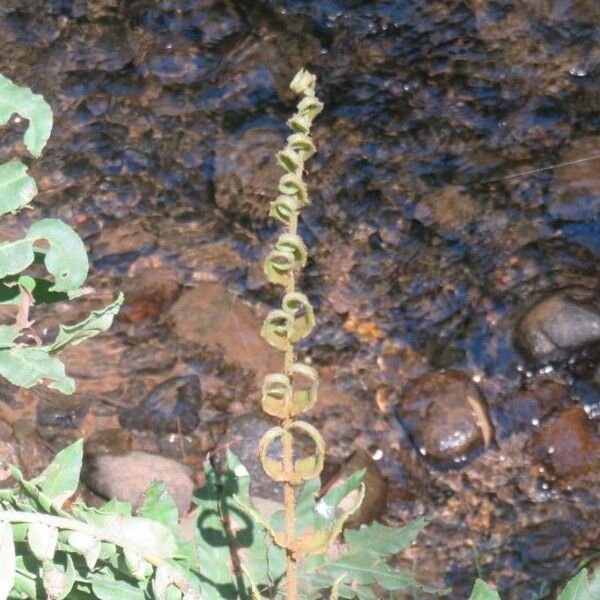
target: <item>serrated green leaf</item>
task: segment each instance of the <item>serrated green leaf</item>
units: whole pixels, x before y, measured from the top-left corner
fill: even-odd
[[[27,539],[29,547],[36,558],[41,561],[48,561],[53,559],[58,541],[58,529],[42,523],[33,523],[28,527]]]
[[[15,579],[16,560],[12,529],[10,523],[2,522],[0,524],[0,600],[6,600],[8,597],[13,587]]]
[[[0,374],[13,384],[20,387],[29,388],[46,381],[49,388],[58,390],[66,394],[72,394],[75,390],[74,380],[66,375],[64,364],[57,358],[49,355],[45,349],[34,347],[16,346],[9,349],[0,350]]]
[[[117,580],[107,574],[101,575],[92,574],[89,579],[91,584],[94,595],[100,600],[143,600],[145,596],[143,590],[124,581]]]
[[[25,238],[19,240],[0,243],[0,279],[20,273],[34,262],[36,251],[43,255],[45,264],[48,271],[54,278],[54,284],[48,289],[52,292],[64,292],[70,297],[76,296],[87,276],[89,265],[84,244],[75,231],[68,225],[57,219],[43,219],[31,225]],[[50,247],[46,250],[36,248],[34,244],[40,240],[46,240]]]
[[[500,600],[500,597],[498,593],[490,588],[487,583],[480,579],[477,579],[474,586],[472,593],[469,600]]]
[[[131,550],[142,556],[151,556],[157,559],[165,559],[172,558],[176,551],[176,543],[173,534],[162,524],[144,517],[134,517],[116,513],[107,512],[106,505],[101,509],[95,509],[79,505],[73,508],[73,513],[79,518],[104,530],[108,538],[120,541]]]
[[[48,561],[44,562],[43,569],[43,575],[42,582],[47,595],[48,600],[62,600],[70,594],[75,581],[76,573],[70,556],[67,555],[67,568],[65,569],[62,565]]]
[[[68,498],[72,496],[77,488],[82,464],[83,454],[83,440],[80,439],[69,446],[60,451],[49,466],[37,477],[32,482],[38,485],[44,494],[51,498],[54,506],[60,508]]]
[[[373,556],[390,556],[408,548],[427,523],[426,518],[421,517],[398,529],[385,526],[376,522],[370,525],[363,525],[359,530],[346,530],[344,536],[349,548],[349,553],[371,554]]]
[[[14,341],[19,334],[19,330],[16,330],[14,326],[4,325],[0,325],[0,347],[6,348],[14,345]]]
[[[68,293],[70,297],[75,296],[87,277],[89,264],[85,247],[80,237],[70,226],[57,219],[42,219],[31,226],[28,231],[27,238],[34,242],[43,238],[51,245],[45,254],[45,264],[48,271],[55,278],[55,283],[50,289],[51,291]]]
[[[33,573],[28,570],[25,564],[23,556],[16,556],[16,569],[13,589],[23,597],[30,598],[36,598],[36,582],[38,578],[37,573]],[[0,574],[2,570],[0,565]],[[2,583],[0,579],[0,588]]]
[[[53,117],[51,108],[41,95],[35,94],[28,88],[17,85],[9,79],[0,74],[0,125],[6,124],[13,114],[18,114],[29,121],[24,140],[29,152],[37,158],[41,153],[46,144],[52,130]]]
[[[393,569],[385,563],[380,560],[370,565],[361,554],[343,556],[336,560],[325,564],[322,568],[322,572],[333,575],[334,580],[345,574],[348,579],[355,583],[366,585],[376,583],[389,590],[394,590],[409,587],[421,588],[420,584],[409,574]]]
[[[597,598],[600,599],[600,567],[595,572],[592,578],[590,585],[590,598],[595,599]]]
[[[203,598],[207,600],[219,600],[223,598],[246,597],[250,594],[251,583],[250,578],[258,585],[267,585],[271,583],[268,572],[267,547],[263,531],[239,506],[234,499],[249,505],[249,479],[248,472],[233,454],[227,453],[226,468],[222,474],[217,473],[209,462],[205,463],[206,484],[196,493],[195,501],[198,506],[197,528],[195,537],[198,549],[198,559],[202,579],[201,590]],[[242,556],[244,561],[243,565],[249,576],[236,575],[231,567]],[[230,527],[226,528],[225,523],[229,523]]]
[[[344,535],[347,545],[347,551],[334,561],[330,561],[325,557],[307,560],[301,568],[301,579],[313,588],[322,589],[331,588],[338,579],[338,593],[341,598],[375,599],[371,586],[376,583],[388,590],[408,588],[419,589],[431,594],[439,594],[445,591],[422,585],[410,575],[388,565],[385,560],[408,546],[427,523],[425,519],[418,519],[400,529],[396,529],[376,523],[368,526],[363,525],[359,530],[346,530]]]
[[[77,531],[73,531],[68,533],[68,544],[81,553],[84,557],[87,566],[90,571],[93,571],[99,558],[102,546],[100,540],[92,536]]]
[[[16,274],[21,272],[34,262],[33,240],[26,237],[15,241],[8,241],[0,243],[0,280],[8,276]]]
[[[102,309],[94,311],[84,320],[74,325],[61,325],[57,336],[54,342],[49,346],[48,351],[52,354],[56,353],[62,350],[67,346],[80,344],[81,342],[109,329],[113,322],[114,317],[117,315],[124,301],[124,295],[120,293],[114,302]]]
[[[587,569],[583,569],[569,581],[564,589],[559,595],[557,600],[591,600],[594,598],[590,595]]]
[[[131,516],[133,511],[132,505],[130,502],[117,500],[118,499],[112,499],[105,503],[99,510],[99,512],[107,514],[110,513],[117,513],[126,516]]]
[[[155,599],[156,600],[167,600],[168,589],[172,581],[171,571],[167,566],[160,565],[156,570],[152,582],[152,589]]]
[[[141,505],[138,511],[138,515],[160,522],[172,531],[178,529],[178,523],[179,515],[177,507],[173,499],[169,494],[165,485],[162,481],[157,481],[152,484],[145,494]]]
[[[36,281],[33,277],[26,275],[19,277],[17,281],[18,286],[25,288],[29,293],[33,293],[35,289],[36,285]]]
[[[361,469],[345,479],[340,485],[336,485],[331,489],[319,500],[314,508],[315,515],[315,523],[318,529],[325,529],[331,526],[332,521],[335,519],[338,508],[341,502],[351,493],[359,490],[365,473],[366,469]]]
[[[140,553],[132,550],[127,546],[123,548],[125,560],[130,574],[134,578],[140,581],[145,580],[151,575],[153,569],[151,565],[144,559]]]
[[[37,186],[35,180],[27,174],[27,166],[21,162],[15,160],[0,165],[0,215],[4,214],[17,212],[21,208],[26,205],[34,198],[37,193]]]

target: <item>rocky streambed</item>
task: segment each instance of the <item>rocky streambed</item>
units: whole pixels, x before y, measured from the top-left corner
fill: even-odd
[[[397,524],[426,513],[432,521],[418,543],[397,560],[429,583],[452,587],[450,598],[463,599],[479,568],[509,600],[551,599],[554,590],[584,560],[594,561],[600,545],[600,219],[600,96],[598,62],[600,15],[593,0],[508,1],[456,0],[362,2],[125,0],[11,2],[0,3],[1,72],[44,93],[55,110],[56,126],[47,154],[31,166],[41,188],[35,213],[2,218],[0,235],[13,239],[38,215],[60,216],[79,230],[91,252],[91,293],[77,302],[36,307],[36,333],[44,339],[62,322],[73,322],[123,289],[128,302],[110,333],[68,351],[64,358],[79,388],[68,398],[42,389],[20,390],[1,384],[0,443],[2,466],[17,461],[30,476],[75,436],[87,437],[86,482],[98,494],[111,497],[129,487],[133,500],[154,471],[168,474],[182,512],[193,487],[202,484],[201,465],[207,453],[228,447],[240,454],[256,477],[255,495],[270,503],[279,496],[253,463],[257,435],[268,425],[256,413],[261,375],[279,367],[280,359],[258,336],[261,320],[279,295],[262,277],[261,262],[279,231],[265,213],[279,174],[272,157],[283,144],[292,99],[286,84],[296,68],[307,63],[317,72],[326,109],[314,133],[319,152],[309,170],[312,201],[300,228],[312,256],[300,284],[316,305],[319,327],[300,352],[322,375],[320,402],[310,418],[324,433],[329,449],[327,476],[362,465],[368,466],[370,498],[363,516]],[[1,133],[2,155],[23,155],[18,122]]]

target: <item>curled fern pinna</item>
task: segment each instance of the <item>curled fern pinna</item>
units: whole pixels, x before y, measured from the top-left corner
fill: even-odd
[[[340,533],[348,514],[326,531],[307,531],[297,535],[295,524],[295,487],[318,477],[323,467],[325,448],[323,437],[313,425],[295,418],[313,407],[317,399],[318,375],[314,368],[297,361],[293,345],[307,337],[316,325],[313,308],[307,296],[296,290],[296,275],[306,264],[308,251],[297,230],[300,211],[311,202],[303,176],[305,162],[317,151],[309,134],[314,119],[324,108],[315,93],[316,77],[302,68],[295,76],[290,85],[291,90],[301,96],[296,113],[287,121],[293,132],[287,139],[287,146],[276,155],[277,161],[285,172],[280,179],[278,187],[279,194],[270,207],[270,215],[283,223],[286,228],[265,260],[264,269],[268,281],[285,287],[281,308],[270,311],[264,322],[261,333],[268,343],[285,353],[283,372],[266,375],[262,391],[262,407],[265,412],[281,420],[280,425],[268,430],[259,443],[259,458],[267,476],[284,485],[284,530],[280,532],[269,530],[274,542],[285,550],[287,557],[286,580],[286,595],[289,600],[295,600],[298,596],[297,562],[310,555],[326,552]],[[313,441],[314,453],[304,458],[295,458],[294,443],[298,435],[305,435]],[[279,441],[283,450],[281,459],[273,459],[270,450]]]

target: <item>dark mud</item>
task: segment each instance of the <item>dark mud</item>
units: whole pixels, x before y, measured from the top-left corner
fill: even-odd
[[[279,295],[261,276],[260,262],[279,232],[265,211],[278,173],[271,156],[283,143],[292,99],[286,85],[297,68],[307,63],[318,75],[326,108],[314,132],[319,152],[308,168],[313,203],[304,213],[301,231],[312,253],[300,283],[317,307],[319,328],[301,349],[324,376],[321,404],[312,418],[325,432],[332,463],[340,464],[354,449],[369,451],[390,482],[385,520],[396,523],[426,512],[433,523],[402,561],[431,583],[452,586],[451,598],[464,599],[478,564],[507,600],[543,599],[600,545],[599,354],[591,333],[547,354],[519,350],[519,323],[534,323],[544,331],[571,331],[569,323],[543,322],[568,313],[582,332],[595,325],[600,279],[600,161],[573,162],[600,154],[600,14],[596,0],[485,0],[293,1],[5,0],[0,3],[1,72],[45,94],[55,111],[56,126],[45,156],[31,165],[41,190],[35,211],[1,220],[1,236],[14,238],[38,215],[60,216],[78,229],[91,252],[93,294],[77,303],[38,308],[38,325],[52,329],[60,321],[73,321],[125,288],[129,303],[110,333],[66,353],[65,360],[78,382],[78,400],[61,401],[39,393],[2,389],[2,415],[16,433],[3,435],[7,457],[17,451],[31,472],[72,436],[118,429],[119,418],[170,377],[198,375],[203,399],[194,399],[201,425],[190,435],[132,430],[126,449],[159,452],[197,466],[222,433],[226,420],[256,407],[258,376],[272,368],[273,356],[257,337],[260,318]],[[444,468],[418,453],[398,407],[404,389],[418,377],[445,369],[464,372],[476,384],[492,436],[476,431],[478,411],[465,415],[476,450],[468,459]],[[570,289],[585,290],[585,307],[527,316],[549,298]],[[1,155],[23,155],[17,124],[1,137]],[[451,434],[435,415],[419,423],[419,432],[429,440]],[[582,452],[570,461],[556,460],[556,448]],[[564,161],[568,166],[511,177]]]

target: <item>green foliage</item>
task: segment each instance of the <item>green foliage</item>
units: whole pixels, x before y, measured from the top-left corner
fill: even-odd
[[[474,586],[473,591],[469,599],[470,600],[500,600],[500,597],[496,591],[491,589],[487,583],[480,579],[477,579]]]
[[[94,312],[80,323],[68,326],[62,325],[54,342],[47,345],[29,331],[34,321],[30,320],[30,311],[37,302],[59,301],[79,296],[88,273],[89,266],[85,247],[77,233],[68,225],[57,219],[43,219],[32,224],[24,238],[0,242],[0,303],[16,305],[15,324],[0,326],[0,374],[15,385],[28,388],[41,383],[67,394],[75,392],[75,382],[66,375],[64,365],[56,355],[67,346],[77,344],[109,328],[124,301],[121,293],[109,307]],[[28,120],[28,126],[24,138],[25,145],[33,156],[39,157],[50,136],[53,118],[51,109],[42,97],[0,75],[0,125],[5,125],[14,113]],[[14,213],[27,206],[37,194],[37,187],[34,179],[27,174],[27,166],[20,161],[14,160],[0,165],[0,214]],[[48,272],[49,278],[40,278],[26,271],[42,263]]]
[[[268,598],[283,597],[285,593],[285,551],[270,541],[275,532],[283,527],[283,511],[276,513],[268,522],[252,508],[249,493],[249,475],[234,455],[228,453],[228,470],[219,476],[207,463],[205,472],[207,483],[197,494],[198,514],[197,540],[201,564],[211,564],[213,577],[203,583],[203,597],[208,599],[235,598],[254,598],[257,592]],[[334,548],[332,552],[307,558],[301,565],[299,576],[302,598],[321,598],[325,592],[335,590],[340,598],[374,599],[373,584],[377,583],[383,590],[418,589],[437,594],[440,590],[424,587],[411,576],[388,565],[387,560],[393,555],[409,546],[426,524],[422,518],[401,529],[390,528],[379,524],[364,526],[358,531],[346,530],[343,543]],[[320,480],[316,478],[306,483],[299,494],[296,515],[297,536],[301,539],[304,533],[324,532],[328,538],[341,502],[350,494],[359,490],[363,473],[359,473],[347,479],[343,486],[332,489],[319,500]]]
[[[135,516],[129,503],[110,501],[97,510],[76,501],[66,510],[77,489],[83,453],[82,441],[78,441],[60,452],[42,474],[30,481],[25,480],[17,469],[13,469],[16,487],[0,491],[0,598],[96,598],[114,600],[125,598],[170,600],[260,598],[282,597],[285,593],[285,551],[270,542],[269,528],[280,526],[283,516],[278,512],[262,527],[257,526],[251,515],[250,479],[247,471],[233,454],[228,453],[226,469],[218,473],[207,460],[205,467],[206,483],[197,493],[196,535],[193,542],[184,541],[179,530],[177,508],[162,483],[152,484]],[[315,556],[304,563],[300,578],[303,598],[320,598],[325,591],[334,589],[340,598],[376,598],[370,588],[376,580],[383,589],[424,588],[410,576],[389,567],[385,562],[388,557],[411,544],[426,522],[420,520],[400,530],[374,525],[345,533],[349,552],[340,557]],[[340,502],[360,486],[362,473],[317,500],[320,481],[312,480],[303,487],[298,504],[298,531],[326,531],[332,522],[328,510],[337,511]]]
[[[600,570],[598,570],[592,575],[588,576],[588,569],[582,569],[576,576],[569,581],[565,588],[559,596],[557,600],[600,600]]]
[[[308,134],[313,120],[324,107],[314,94],[315,77],[303,69],[293,79],[290,89],[303,96],[293,117],[287,122],[294,132],[276,159],[285,172],[278,185],[280,195],[271,203],[270,214],[290,228],[278,240],[264,265],[268,281],[287,287],[281,309],[270,312],[261,333],[270,344],[286,352],[285,373],[267,375],[263,387],[263,409],[284,422],[264,437],[259,452],[267,473],[291,486],[305,482],[297,497],[290,537],[285,534],[283,510],[267,520],[251,505],[249,473],[233,454],[227,453],[225,469],[217,471],[208,460],[205,465],[206,484],[196,493],[195,534],[193,541],[183,539],[177,507],[162,483],[156,481],[149,489],[135,515],[130,504],[111,500],[98,509],[86,506],[76,498],[83,458],[83,444],[81,440],[62,450],[40,475],[29,481],[13,467],[14,488],[0,490],[0,599],[201,600],[281,598],[287,596],[286,562],[299,560],[298,581],[301,598],[309,600],[322,598],[372,600],[405,588],[438,595],[448,591],[430,588],[389,564],[389,558],[410,546],[427,523],[423,517],[397,530],[378,523],[343,532],[346,518],[358,508],[364,494],[361,471],[320,497],[320,473],[324,456],[323,439],[312,425],[290,419],[310,409],[316,401],[318,378],[316,370],[295,361],[292,345],[307,336],[316,324],[309,298],[295,290],[295,273],[306,265],[308,250],[296,233],[299,210],[309,203],[308,191],[302,179],[304,163],[316,150]],[[0,303],[16,306],[15,324],[0,326],[0,374],[14,384],[26,388],[42,383],[68,394],[76,389],[57,353],[109,329],[123,302],[122,293],[113,302],[73,325],[60,325],[54,340],[45,344],[31,332],[30,310],[36,303],[60,301],[80,296],[89,268],[85,247],[76,232],[58,219],[44,219],[32,224],[24,238],[0,242]],[[33,156],[40,157],[52,130],[52,111],[43,98],[0,75],[0,125],[6,124],[14,113],[29,121],[23,142]],[[0,215],[14,213],[29,205],[38,189],[24,162],[13,160],[0,165]],[[315,458],[297,460],[292,469],[268,457],[268,443],[281,439],[286,447],[293,431],[309,435],[316,444]],[[600,571],[590,577],[584,568],[566,586],[557,600],[600,600]],[[500,595],[481,580],[477,580],[469,600],[500,600]],[[344,514],[340,507],[352,493],[354,506]],[[39,265],[44,265],[49,277],[38,277]],[[299,390],[293,387],[295,377],[306,382]]]
[[[82,442],[78,441],[59,453],[47,469],[33,480],[27,482],[16,468],[12,473],[18,484],[13,489],[0,490],[0,600],[8,598],[94,598],[117,600],[125,598],[169,600],[200,600],[199,565],[196,551],[183,540],[179,531],[177,509],[161,483],[154,484],[148,491],[136,516],[128,503],[110,502],[95,510],[76,501],[68,512],[64,508],[78,487],[83,450]]]
[[[5,125],[14,113],[28,120],[29,124],[25,134],[24,141],[27,148],[33,156],[39,157],[47,142],[51,132],[53,121],[52,110],[41,95],[33,94],[30,89],[17,85],[4,76],[0,74],[0,125]]]
[[[600,600],[600,570],[597,570],[593,575],[588,575],[587,569],[581,569],[566,585],[562,592],[558,595],[557,600]],[[491,589],[483,580],[479,579],[476,582],[469,600],[502,600],[497,591]]]

